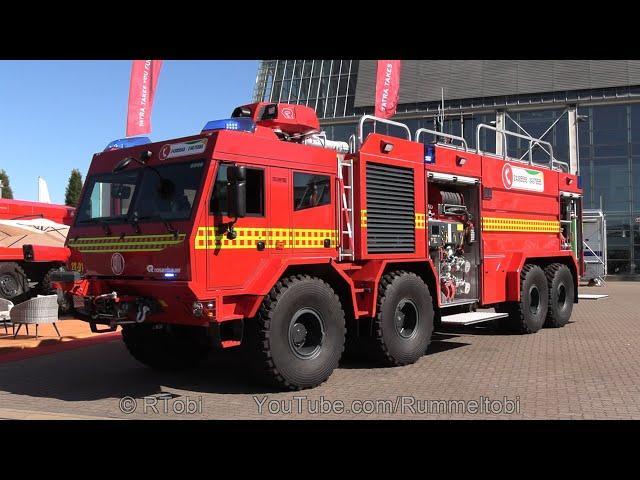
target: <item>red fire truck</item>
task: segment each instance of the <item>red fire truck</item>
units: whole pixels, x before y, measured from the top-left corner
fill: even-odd
[[[74,208],[62,205],[16,200],[0,199],[0,297],[15,302],[25,299],[30,293],[32,284],[36,283],[40,293],[49,292],[49,271],[68,265],[70,251],[65,245],[66,235],[73,219]]]
[[[388,365],[404,365],[417,361],[427,350],[435,325],[454,317],[461,323],[478,322],[476,308],[495,307],[488,315],[513,332],[534,333],[544,326],[563,327],[568,321],[577,298],[577,281],[581,267],[581,190],[578,177],[569,173],[568,165],[554,158],[552,146],[541,140],[479,124],[477,138],[487,132],[502,140],[500,154],[468,149],[464,138],[423,129],[413,133],[404,124],[364,115],[350,144],[328,140],[320,131],[315,111],[305,106],[259,102],[236,108],[230,119],[209,122],[198,135],[155,143],[140,138],[119,141],[93,158],[67,245],[81,254],[86,273],[61,273],[58,280],[73,296],[75,310],[89,322],[93,331],[112,331],[121,325],[124,342],[135,359],[155,368],[183,368],[202,360],[212,347],[243,349],[251,366],[271,383],[290,389],[310,388],[324,382],[336,367],[345,348],[363,350]],[[507,136],[516,136],[531,148],[524,159],[507,158]],[[540,162],[538,151],[549,151],[549,161]],[[399,135],[375,133],[382,126]]]

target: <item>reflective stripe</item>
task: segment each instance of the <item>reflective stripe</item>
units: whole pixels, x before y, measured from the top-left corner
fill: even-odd
[[[559,221],[532,220],[528,219],[508,218],[498,218],[486,217],[482,219],[482,229],[485,231],[514,231],[525,232],[548,233],[558,233],[562,230]]]
[[[161,235],[139,235],[119,237],[112,236],[106,237],[90,237],[74,239],[69,239],[68,246],[77,250],[82,253],[96,253],[107,252],[130,251],[160,251],[170,246],[178,245],[185,240],[187,234],[180,234],[176,237],[172,234],[165,234]]]
[[[361,220],[361,226],[362,228],[366,228],[367,226],[367,210],[361,210],[360,214]]]
[[[265,242],[265,248],[275,248],[279,249],[290,248],[325,248],[324,242],[327,238],[330,243],[330,248],[337,248],[337,231],[326,229],[298,229],[276,228],[260,228],[240,227],[234,229],[238,236],[233,240],[228,239],[226,233],[220,234],[216,232],[217,227],[198,227],[194,245],[195,249],[221,249],[225,248],[242,249],[256,248],[259,241]]]

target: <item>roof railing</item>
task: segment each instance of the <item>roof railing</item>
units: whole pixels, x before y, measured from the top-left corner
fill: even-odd
[[[349,137],[348,141],[349,149],[349,153],[355,153],[357,148],[356,145],[356,136],[355,134],[351,134]]]
[[[563,166],[565,171],[569,172],[569,167],[568,163],[554,159],[552,144],[537,138],[488,125],[486,124],[478,124],[476,131],[476,147],[478,153],[486,153],[497,156],[501,156],[495,152],[483,152],[480,148],[480,134],[483,129],[490,130],[501,134],[502,144],[502,153],[501,155],[503,160],[519,161],[530,165],[547,166],[552,169],[557,169],[562,170]],[[521,138],[529,141],[528,157],[528,161],[507,157],[507,136]],[[547,165],[539,163],[533,161],[533,148],[536,146],[544,146],[548,147],[549,161]]]
[[[408,140],[411,141],[411,132],[409,128],[406,124],[385,119],[381,118],[371,115],[363,115],[360,119],[358,124],[357,137],[360,147],[364,140],[364,135],[363,128],[364,124],[367,120],[372,121],[375,123],[379,122],[385,124],[395,126],[401,128],[406,131]],[[374,133],[375,131],[375,125],[374,127]]]
[[[488,154],[496,156],[501,156],[503,160],[515,161],[525,163],[532,165],[543,166],[558,170],[569,172],[570,168],[568,163],[555,159],[552,144],[541,139],[499,128],[486,124],[478,124],[476,131],[476,151],[480,154]],[[355,153],[358,147],[360,147],[364,141],[364,124],[368,121],[374,122],[374,133],[375,131],[375,123],[379,122],[384,124],[402,128],[406,133],[406,138],[411,142],[412,136],[409,127],[403,123],[377,117],[373,115],[363,115],[360,119],[357,128],[357,132],[349,138],[349,148],[351,153]],[[483,129],[490,130],[501,134],[502,144],[502,154],[500,155],[495,152],[483,152],[480,148],[480,134]],[[529,141],[528,157],[528,161],[507,157],[507,136],[517,137]],[[421,135],[426,134],[431,134],[439,138],[449,139],[460,143],[465,152],[469,150],[467,142],[462,136],[455,135],[424,128],[421,128],[415,131],[415,141],[420,142]],[[543,148],[549,155],[549,161],[546,165],[533,161],[533,148],[537,146],[549,148],[547,149]],[[461,148],[452,144],[453,148]]]
[[[428,129],[424,128],[419,128],[415,133],[415,141],[419,143],[420,141],[420,137],[423,133],[426,134],[431,134],[437,137],[436,138],[440,137],[458,141],[461,142],[463,148],[465,152],[468,151],[468,146],[466,141],[463,137],[455,135]]]

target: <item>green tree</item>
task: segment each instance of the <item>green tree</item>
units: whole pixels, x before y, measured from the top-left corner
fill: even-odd
[[[79,201],[82,188],[83,184],[82,175],[78,169],[73,169],[70,175],[66,189],[65,194],[65,204],[68,206],[77,207]]]
[[[0,169],[0,181],[2,185],[2,193],[1,198],[8,199],[13,199],[13,193],[10,184],[9,177],[4,169]]]

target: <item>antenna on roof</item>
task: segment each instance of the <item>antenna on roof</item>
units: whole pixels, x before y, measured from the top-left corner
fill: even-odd
[[[438,110],[437,119],[438,126],[437,130],[443,133],[444,133],[444,89],[445,88],[441,87],[441,105],[438,106]]]

